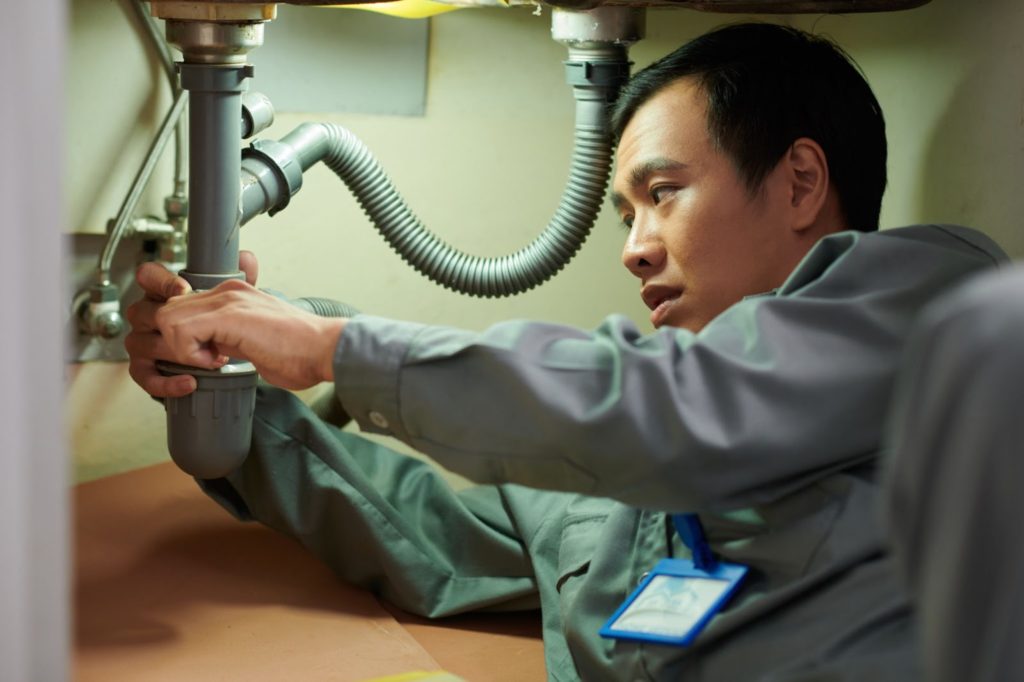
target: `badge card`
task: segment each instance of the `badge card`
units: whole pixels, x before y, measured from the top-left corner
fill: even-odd
[[[600,635],[605,637],[652,642],[681,646],[688,646],[715,614],[721,609],[736,590],[747,570],[743,565],[720,563],[711,571],[696,569],[691,560],[663,559],[647,576],[600,630]]]

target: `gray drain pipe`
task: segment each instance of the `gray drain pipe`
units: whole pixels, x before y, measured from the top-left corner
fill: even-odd
[[[285,207],[301,186],[303,171],[321,160],[344,181],[377,229],[406,262],[435,282],[460,293],[483,297],[503,297],[527,291],[555,275],[572,259],[588,235],[600,210],[609,176],[613,149],[607,125],[607,109],[629,72],[627,47],[643,36],[643,9],[605,6],[586,12],[553,10],[552,36],[569,47],[566,75],[576,98],[575,142],[569,179],[559,206],[545,230],[529,245],[510,255],[492,259],[462,253],[430,232],[411,211],[369,150],[347,129],[331,124],[302,124],[279,141],[258,140],[243,152],[241,210],[241,224],[265,211],[272,215]]]

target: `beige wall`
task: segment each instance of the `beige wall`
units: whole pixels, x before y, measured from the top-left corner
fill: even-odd
[[[563,48],[549,39],[549,14],[536,18],[528,8],[457,11],[431,20],[427,114],[421,118],[340,115],[282,116],[264,135],[278,138],[302,120],[327,120],[350,127],[373,149],[414,210],[442,237],[469,252],[497,256],[526,244],[546,224],[566,178],[573,105],[562,76]],[[890,142],[890,187],[883,208],[883,224],[890,226],[925,221],[957,222],[983,228],[1015,255],[1024,255],[1024,233],[1016,225],[1024,209],[1024,101],[1024,10],[1011,0],[975,0],[968,11],[959,0],[935,0],[921,9],[893,14],[773,18],[834,37],[861,64],[886,110]],[[646,315],[631,277],[617,263],[623,234],[607,209],[581,254],[557,279],[525,295],[497,302],[472,299],[446,292],[409,269],[380,239],[335,177],[323,167],[307,173],[303,189],[286,210],[273,218],[259,217],[243,230],[242,245],[262,255],[261,283],[293,294],[332,296],[372,313],[477,328],[507,317],[533,317],[592,327],[610,311],[626,312],[646,329]],[[116,3],[73,0],[68,101],[70,230],[97,231],[113,215],[166,102],[166,90]],[[161,408],[130,386],[121,365],[84,366],[69,389],[69,418],[78,478],[87,479],[164,458]],[[633,48],[632,57],[639,67],[702,31],[741,18],[679,10],[653,10],[648,14],[648,38]],[[155,212],[171,181],[165,162],[146,201]],[[124,85],[112,86],[115,71]]]

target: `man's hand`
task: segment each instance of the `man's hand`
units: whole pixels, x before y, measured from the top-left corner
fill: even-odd
[[[137,279],[147,296],[126,311],[133,328],[125,342],[131,359],[130,371],[133,379],[152,395],[160,397],[179,397],[195,390],[195,379],[188,376],[163,377],[156,371],[155,361],[159,359],[210,369],[222,367],[230,357],[249,360],[267,381],[286,388],[299,389],[333,379],[332,361],[335,346],[347,320],[339,318],[320,318],[255,289],[256,261],[252,255],[244,251],[240,260],[247,281],[228,281],[209,291],[190,294],[187,283],[155,264],[144,264],[137,273]]]
[[[130,358],[129,372],[134,381],[153,397],[181,397],[196,390],[196,380],[193,376],[183,375],[164,377],[154,367],[157,360],[172,360],[172,354],[160,334],[155,322],[156,311],[170,298],[188,293],[192,290],[187,282],[157,263],[144,263],[136,271],[136,280],[144,292],[144,298],[127,307],[125,315],[131,326],[131,332],[125,337],[125,346]]]
[[[208,291],[172,297],[155,312],[156,327],[176,363],[214,370],[226,364],[230,357],[251,361],[260,374],[271,383],[288,389],[303,389],[333,378],[333,353],[346,320],[342,318],[321,318],[255,288],[246,282],[231,279]]]

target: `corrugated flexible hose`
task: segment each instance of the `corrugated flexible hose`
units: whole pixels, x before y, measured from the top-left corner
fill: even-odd
[[[524,292],[544,282],[560,271],[574,256],[592,229],[602,203],[611,167],[612,145],[606,132],[591,128],[577,127],[569,179],[560,204],[545,230],[529,245],[509,255],[500,257],[479,257],[463,253],[431,233],[409,208],[370,151],[348,130],[340,126],[320,123],[326,132],[329,148],[323,160],[348,186],[367,215],[386,240],[407,263],[438,284],[464,294],[481,297],[504,297]]]

